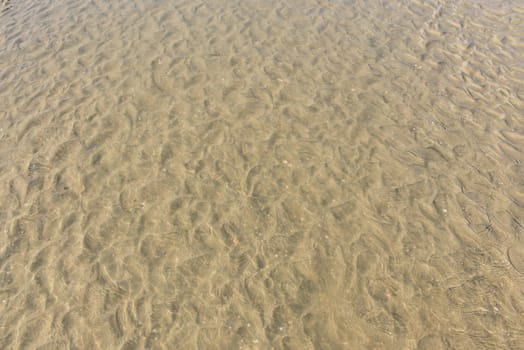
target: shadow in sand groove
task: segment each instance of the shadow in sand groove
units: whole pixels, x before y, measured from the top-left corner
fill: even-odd
[[[11,0],[0,0],[0,11],[2,12],[6,12],[11,8],[12,4],[11,5]]]

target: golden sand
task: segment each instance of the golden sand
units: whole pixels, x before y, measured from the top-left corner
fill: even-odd
[[[0,3],[0,349],[524,349],[524,4],[520,1],[400,1],[288,0],[259,1],[75,0],[51,1],[11,0]]]

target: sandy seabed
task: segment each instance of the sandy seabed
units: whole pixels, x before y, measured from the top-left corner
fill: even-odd
[[[0,349],[524,349],[524,4],[520,1],[400,1],[284,0],[264,1],[68,0],[58,1],[2,0],[0,12]]]

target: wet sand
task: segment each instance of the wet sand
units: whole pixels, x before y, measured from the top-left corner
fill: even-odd
[[[0,349],[524,349],[524,3],[517,1],[344,1],[340,0],[208,1],[0,1]]]

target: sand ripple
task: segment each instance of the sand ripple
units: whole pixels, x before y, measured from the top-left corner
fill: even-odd
[[[523,349],[524,173],[524,66],[524,7],[517,1],[284,1],[40,1],[0,1],[0,343],[1,349],[448,349]]]

